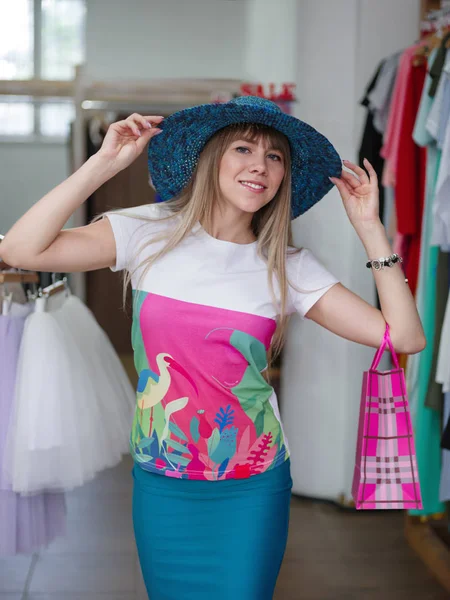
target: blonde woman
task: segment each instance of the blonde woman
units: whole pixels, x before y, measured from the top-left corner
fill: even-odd
[[[297,312],[342,337],[374,348],[380,345],[388,321],[396,351],[414,353],[424,349],[424,336],[413,298],[394,256],[382,269],[372,262],[382,310],[374,308],[340,284],[308,249],[294,249],[290,223],[314,205],[336,184],[351,222],[372,260],[392,255],[379,215],[377,178],[371,164],[366,164],[369,176],[358,166],[345,162],[350,171],[342,171],[341,160],[330,142],[306,123],[282,113],[276,105],[260,98],[243,97],[222,105],[204,105],[184,110],[166,118],[135,115],[110,127],[100,151],[71,176],[32,207],[10,230],[0,248],[1,258],[13,266],[44,271],[69,272],[108,268],[126,273],[125,284],[133,286],[133,345],[139,378],[135,416],[129,442],[134,460],[133,519],[138,552],[150,600],[270,600],[274,590],[287,542],[291,485],[289,449],[267,368],[282,348],[289,314]],[[151,181],[163,202],[111,213],[84,228],[60,231],[69,217],[100,185],[135,160],[148,144]],[[306,401],[299,386],[299,402]]]

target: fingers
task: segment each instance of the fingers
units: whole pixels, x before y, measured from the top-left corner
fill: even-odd
[[[123,128],[127,129],[133,133],[136,137],[141,137],[142,133],[150,133],[152,134],[147,136],[147,142],[149,137],[151,137],[158,131],[162,130],[154,129],[152,125],[157,125],[161,123],[164,118],[163,116],[143,116],[135,112],[123,121],[119,122]]]
[[[335,178],[329,177],[330,181],[337,187],[339,192],[340,192],[342,199],[345,200],[349,198],[352,194],[352,188],[341,178]]]
[[[344,166],[355,172],[358,176],[361,184],[368,183],[369,183],[369,179],[366,172],[362,168],[355,164],[347,160],[343,160]]]
[[[361,186],[361,184],[360,180],[351,173],[347,171],[343,170],[341,174],[341,178],[345,180],[348,185],[353,189],[356,189]]]
[[[363,162],[369,174],[370,182],[371,183],[379,184],[378,183],[378,178],[375,170],[369,161],[365,158],[364,158]]]

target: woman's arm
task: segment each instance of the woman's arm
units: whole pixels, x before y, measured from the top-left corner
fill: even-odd
[[[344,338],[372,347],[378,347],[383,339],[386,321],[390,327],[390,337],[397,352],[412,354],[422,351],[426,344],[424,333],[414,298],[407,284],[400,264],[396,263],[393,267],[388,267],[378,271],[372,270],[380,301],[381,311],[370,305],[361,298],[340,284],[334,286],[307,312],[307,317]],[[341,179],[334,180],[341,194],[347,213],[361,240],[370,260],[391,255],[392,251],[383,225],[378,217],[378,191],[376,175],[369,162],[365,163],[370,175],[370,180],[362,169],[351,163],[346,162],[358,175],[360,180],[344,171]]]
[[[135,160],[143,150],[150,139],[161,130],[151,127],[150,123],[160,123],[163,117],[145,117],[135,114],[127,119],[111,125],[100,150],[67,179],[47,194],[22,216],[9,231],[0,245],[0,259],[14,267],[32,270],[63,272],[83,271],[112,266],[115,260],[115,243],[110,223],[106,220],[79,228],[62,231],[63,226],[74,212],[104,183]]]
[[[425,347],[425,337],[413,296],[405,280],[400,266],[398,262],[394,267],[373,272],[380,300],[381,310],[371,305],[341,284],[336,284],[318,300],[305,316],[336,334],[344,338],[367,346],[376,348],[380,346],[385,332],[386,322],[390,325],[390,336],[394,347],[398,353],[412,354],[422,351]],[[368,252],[369,258],[387,256],[393,252],[374,253]],[[380,232],[380,238],[384,232]]]
[[[0,257],[11,266],[30,270],[64,272],[90,270],[103,267],[113,263],[115,256],[115,244],[111,228],[105,220],[83,227],[61,231],[64,225],[70,217],[83,203],[89,196],[113,175],[108,162],[96,153],[80,169],[47,194],[27,211],[13,226],[0,244]]]

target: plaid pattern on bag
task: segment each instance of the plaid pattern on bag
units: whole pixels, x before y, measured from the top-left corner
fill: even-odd
[[[412,426],[407,396],[404,372],[399,366],[397,357],[389,336],[388,325],[383,342],[375,356],[370,370],[364,373],[362,390],[354,475],[352,493],[357,509],[421,509],[422,505]],[[377,368],[387,344],[390,348],[395,366],[393,370],[381,372]]]

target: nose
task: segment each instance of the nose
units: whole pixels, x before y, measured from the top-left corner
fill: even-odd
[[[267,170],[267,168],[265,160],[263,157],[254,157],[254,159],[253,163],[250,168],[251,173],[256,173],[265,174]]]

